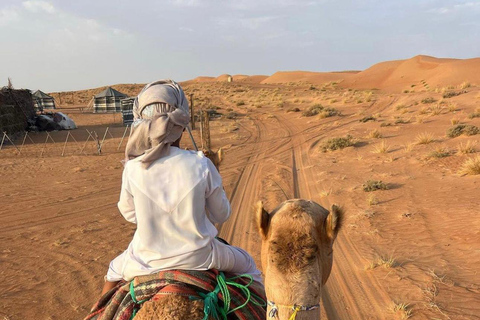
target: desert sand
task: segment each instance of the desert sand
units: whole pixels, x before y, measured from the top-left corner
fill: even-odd
[[[235,76],[231,84],[209,76],[183,83],[187,95],[194,94],[196,108],[213,108],[224,115],[210,122],[213,149],[224,148],[225,157],[220,170],[233,210],[230,220],[219,227],[220,236],[250,252],[260,266],[260,241],[253,222],[253,204],[261,199],[268,211],[289,197],[311,199],[328,208],[335,202],[346,209],[345,225],[334,246],[334,266],[322,297],[322,317],[328,319],[480,319],[480,218],[480,175],[469,175],[461,169],[468,159],[479,159],[480,134],[448,136],[446,131],[459,124],[480,126],[480,86],[479,59],[457,60],[418,56],[408,60],[384,62],[363,71],[342,73],[280,72],[272,76]],[[60,155],[61,144],[48,143],[49,151],[39,156],[43,138],[33,136],[39,146],[29,145],[19,156],[11,145],[0,151],[0,226],[0,315],[4,320],[37,319],[82,319],[98,297],[109,262],[127,247],[135,227],[123,220],[116,207],[120,189],[123,153],[116,148],[124,131],[119,115],[99,115],[80,111],[100,88],[62,94],[65,102],[61,109],[76,121],[79,129],[71,131],[81,145],[87,138],[85,129],[103,131],[108,126],[113,134],[105,139],[110,149],[96,156],[94,146],[89,145],[86,154]],[[328,150],[327,139],[344,137],[350,146],[337,150]],[[142,84],[113,86],[118,90],[132,94],[138,93]],[[363,189],[368,180],[376,181],[380,190],[367,192]],[[64,141],[66,132],[52,132],[55,141]],[[191,149],[192,145],[185,135],[181,145]],[[319,114],[303,113],[316,105]],[[193,135],[200,142],[198,126]]]

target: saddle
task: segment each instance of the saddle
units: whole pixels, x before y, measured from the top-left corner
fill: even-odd
[[[263,285],[252,280],[250,275],[235,275],[221,272],[217,270],[198,271],[190,270],[168,270],[149,275],[136,277],[131,281],[122,281],[114,288],[101,297],[92,308],[89,315],[83,320],[126,320],[133,319],[136,313],[141,309],[144,302],[151,301],[160,301],[168,295],[177,295],[185,297],[192,301],[203,300],[204,304],[204,319],[210,318],[217,319],[231,319],[262,320],[266,318],[266,297]]]

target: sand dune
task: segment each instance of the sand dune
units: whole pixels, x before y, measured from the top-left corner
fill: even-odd
[[[267,84],[297,82],[303,81],[304,82],[308,82],[314,84],[321,84],[333,81],[340,81],[350,77],[356,73],[356,71],[346,72],[320,72],[298,71],[281,71],[274,74],[261,82]]]
[[[462,60],[458,59],[444,59],[420,55],[410,59],[382,62],[346,79],[340,85],[345,88],[368,89],[375,88],[393,92],[398,92],[420,88],[424,89],[447,86],[456,86],[464,82],[480,83],[480,58]]]

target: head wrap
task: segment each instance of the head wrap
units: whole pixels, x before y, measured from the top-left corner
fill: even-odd
[[[142,114],[145,108],[153,104],[163,103],[176,108],[180,109],[189,115],[189,107],[187,99],[182,89],[175,81],[166,79],[168,80],[160,80],[147,84],[142,90],[134,101],[133,110],[135,120],[143,118]]]
[[[146,85],[135,100],[133,108],[135,121],[132,127],[132,131],[125,150],[126,161],[133,159],[141,155],[146,154],[141,160],[146,169],[156,160],[168,154],[169,146],[181,137],[184,129],[188,126],[189,120],[189,109],[188,102],[182,89],[177,83],[171,80],[160,80]],[[154,110],[158,112],[149,115],[143,119],[143,111],[150,106],[155,106]]]

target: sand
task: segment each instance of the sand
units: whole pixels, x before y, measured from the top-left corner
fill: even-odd
[[[260,265],[260,240],[253,223],[253,204],[261,199],[269,211],[287,198],[309,198],[329,208],[333,202],[344,206],[348,217],[334,247],[334,268],[323,293],[322,312],[324,319],[427,319],[480,319],[479,245],[480,241],[479,199],[480,175],[464,175],[459,173],[462,163],[480,153],[480,135],[449,137],[445,134],[454,122],[480,126],[480,117],[468,117],[480,111],[480,87],[450,84],[450,88],[414,87],[407,93],[384,90],[358,90],[328,83],[321,85],[290,81],[281,84],[237,82],[185,82],[186,94],[194,93],[199,105],[209,103],[216,106],[218,112],[231,115],[211,121],[213,148],[225,147],[225,159],[220,168],[226,191],[232,204],[233,214],[229,221],[219,226],[220,236],[249,251]],[[123,219],[116,208],[121,182],[122,152],[112,147],[100,157],[90,149],[87,154],[62,157],[53,151],[40,158],[33,150],[18,156],[10,145],[0,152],[0,224],[4,227],[0,235],[0,315],[5,319],[82,319],[98,296],[109,261],[125,249],[135,228]],[[102,133],[108,125],[115,138],[107,137],[108,145],[116,146],[123,131],[118,116],[81,113],[72,105],[62,110],[76,121],[80,128],[71,132],[84,141],[87,135],[80,133],[86,128]],[[353,136],[354,145],[341,150],[322,152],[322,145],[329,138]],[[325,118],[320,115],[305,117],[301,112],[316,104],[336,109],[342,114]],[[405,62],[377,64],[375,72],[394,74]],[[387,190],[364,192],[363,185],[368,180],[380,180],[388,186]],[[476,60],[426,61],[421,62],[435,69],[451,64],[467,64]],[[476,144],[475,153],[463,154],[458,152],[467,142]],[[423,133],[430,135],[431,142],[424,144],[415,143]],[[445,92],[464,92],[452,98],[442,98]],[[65,133],[55,131],[52,135],[59,142]],[[447,79],[448,75],[442,74],[430,79]],[[389,77],[384,77],[377,83],[387,83]],[[183,146],[192,147],[185,138]],[[194,133],[198,141],[198,128]]]

